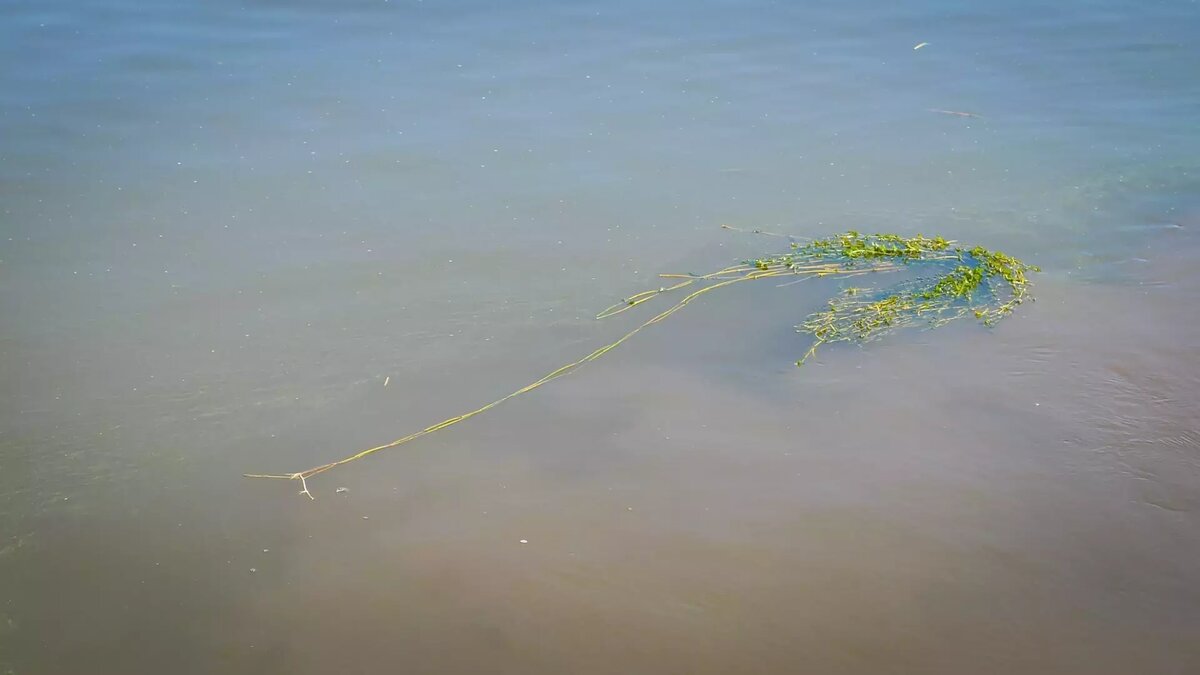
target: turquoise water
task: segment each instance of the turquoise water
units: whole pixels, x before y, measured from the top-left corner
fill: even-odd
[[[0,636],[0,672],[907,672],[1186,673],[1200,668],[1200,500],[1200,319],[1200,133],[1200,7],[1195,2],[813,3],[176,2],[0,2]],[[670,271],[704,271],[778,246],[778,241],[721,229],[722,224],[816,237],[848,228],[933,234],[1007,251],[1042,266],[1031,303],[992,331],[966,325],[900,335],[866,349],[830,348],[802,371],[790,365],[808,346],[791,328],[835,290],[834,282],[739,288],[707,298],[585,370],[469,423],[315,479],[311,503],[285,482],[243,480],[241,473],[296,471],[402,435],[502,395],[624,333],[644,315],[595,322],[594,313]]]

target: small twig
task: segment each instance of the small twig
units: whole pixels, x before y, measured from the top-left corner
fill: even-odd
[[[301,480],[302,484],[302,490],[299,494],[307,495],[311,501],[316,499],[313,496],[309,491],[307,487],[305,478],[302,473],[293,474],[293,478],[297,478]]]
[[[818,339],[813,342],[810,348],[804,356],[796,362],[796,366],[803,366],[808,360],[808,359],[814,355],[818,347],[824,343],[824,340]]]
[[[972,118],[980,118],[981,115],[969,112],[949,110],[945,109],[934,109],[932,108],[927,111],[938,113],[956,116]]]
[[[741,233],[746,233],[785,238],[792,240],[797,239],[793,235],[776,233],[766,231],[757,229],[753,230],[746,230],[722,223],[721,228]]]

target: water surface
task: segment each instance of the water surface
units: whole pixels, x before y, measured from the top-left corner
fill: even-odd
[[[0,2],[0,673],[643,672],[1188,673],[1200,670],[1200,318],[1200,165],[1200,9],[1195,2],[814,3],[94,1]],[[1033,302],[993,330],[965,325],[899,335],[866,349],[831,347],[801,371],[790,365],[808,346],[791,328],[838,288],[835,281],[736,287],[709,297],[584,370],[484,417],[314,479],[312,503],[287,482],[240,479],[242,472],[293,472],[390,439],[500,396],[620,335],[645,315],[592,319],[609,302],[656,283],[657,271],[702,271],[766,252],[781,242],[720,229],[722,223],[816,237],[847,228],[933,234],[1004,250],[1040,265]]]

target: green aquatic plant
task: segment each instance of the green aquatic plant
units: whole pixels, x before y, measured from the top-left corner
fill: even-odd
[[[945,238],[888,234],[862,234],[852,231],[803,243],[794,242],[784,253],[752,259],[708,274],[660,274],[660,278],[672,280],[670,285],[637,293],[602,311],[597,318],[612,317],[667,293],[694,287],[673,304],[617,339],[511,393],[471,411],[447,419],[400,438],[303,471],[284,474],[243,474],[248,477],[300,480],[303,494],[311,498],[306,479],[383,450],[393,448],[462,422],[578,369],[608,353],[646,328],[664,320],[703,294],[737,283],[756,280],[791,278],[785,285],[807,279],[834,276],[843,278],[888,273],[908,274],[906,278],[887,288],[847,287],[827,302],[827,308],[809,315],[796,329],[812,336],[808,351],[795,363],[802,366],[822,345],[838,342],[868,343],[901,328],[922,325],[933,328],[970,315],[989,327],[1012,312],[1016,306],[1030,298],[1027,273],[1039,269],[1003,253],[979,247],[964,248]]]
[[[797,329],[814,336],[810,348],[796,364],[801,366],[823,344],[842,341],[869,342],[900,328],[923,324],[933,328],[970,314],[989,327],[1011,313],[1015,307],[1029,298],[1027,273],[1038,269],[1002,252],[991,251],[981,247],[961,248],[942,238],[928,239],[920,236],[905,238],[894,235],[864,235],[849,233],[803,246],[796,245],[794,251],[774,258],[756,261],[769,269],[774,265],[794,265],[797,259],[841,259],[848,268],[858,261],[869,260],[877,270],[879,261],[898,260],[909,266],[924,262],[933,271],[915,270],[917,277],[883,290],[851,287],[830,300],[826,309],[810,315]]]

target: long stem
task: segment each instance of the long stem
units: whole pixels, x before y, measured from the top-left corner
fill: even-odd
[[[712,284],[693,291],[668,308],[628,332],[616,340],[597,349],[577,360],[556,369],[531,383],[476,409],[454,416],[392,441],[362,450],[346,457],[301,471],[284,474],[242,474],[249,478],[300,480],[302,484],[301,493],[313,498],[307,487],[306,479],[385,450],[403,445],[422,437],[445,429],[483,413],[511,399],[531,391],[568,374],[606,354],[647,328],[666,319],[699,297],[714,290],[745,281],[796,275],[807,278],[837,274],[841,268],[847,274],[861,274],[867,270],[857,269],[846,270],[835,265],[820,264],[792,270],[782,266],[771,266],[766,269],[739,266],[696,277],[667,288],[638,294],[635,301],[626,307],[648,300],[660,294],[684,287],[696,281],[715,280]],[[620,311],[607,311],[601,317],[618,314]],[[880,265],[880,271],[889,271],[893,267]],[[730,274],[739,274],[732,278],[724,278]]]

